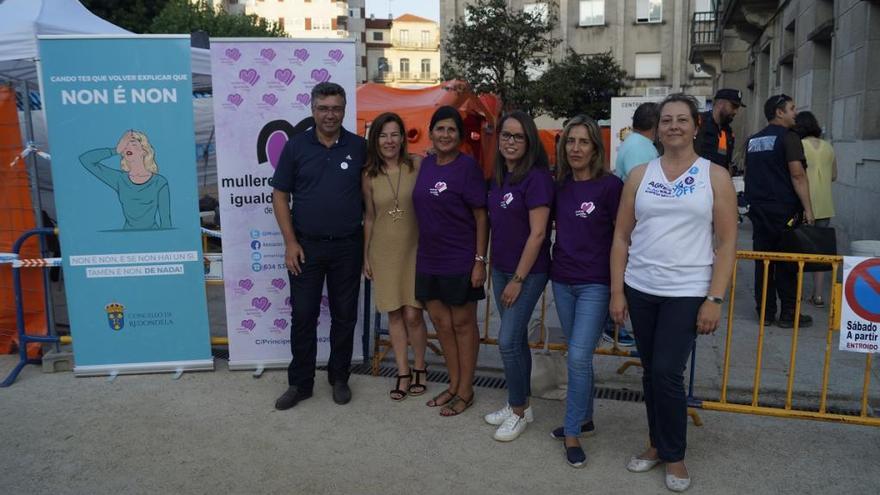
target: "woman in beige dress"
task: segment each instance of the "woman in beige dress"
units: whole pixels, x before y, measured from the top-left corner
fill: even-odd
[[[367,157],[362,184],[365,207],[364,230],[364,276],[373,281],[377,311],[388,313],[389,332],[398,370],[396,385],[390,392],[390,399],[397,401],[404,400],[408,395],[417,396],[426,392],[426,369],[425,358],[427,338],[421,303],[415,299],[415,271],[418,234],[416,219],[412,204],[412,193],[420,163],[418,158],[407,153],[405,129],[402,119],[395,113],[384,113],[373,121],[368,137]],[[407,347],[408,341],[413,348],[414,367],[410,370]]]

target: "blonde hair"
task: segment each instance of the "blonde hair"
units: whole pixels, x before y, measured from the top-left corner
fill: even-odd
[[[155,160],[155,153],[146,135],[142,132],[134,130],[129,130],[124,133],[118,142],[117,147],[127,140],[129,135],[138,141],[145,153],[144,160],[145,169],[149,172],[154,174],[158,173],[158,166]],[[127,172],[130,171],[130,167],[127,163],[124,155],[123,154],[120,164],[122,170]]]
[[[591,179],[595,179],[603,176],[607,173],[604,167],[605,163],[605,149],[598,123],[593,119],[585,115],[581,114],[574,117],[567,122],[562,133],[557,146],[557,162],[556,177],[559,182],[565,181],[572,173],[567,154],[566,147],[566,143],[572,129],[577,126],[582,126],[586,128],[588,132],[588,136],[593,146],[593,155],[590,160],[588,167]]]

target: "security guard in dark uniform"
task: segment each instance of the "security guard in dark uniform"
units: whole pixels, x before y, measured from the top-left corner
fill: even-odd
[[[734,135],[730,125],[740,107],[744,107],[739,89],[719,89],[714,98],[712,110],[705,112],[701,114],[701,126],[696,139],[695,146],[697,153],[710,161],[726,168],[730,171],[735,141]]]

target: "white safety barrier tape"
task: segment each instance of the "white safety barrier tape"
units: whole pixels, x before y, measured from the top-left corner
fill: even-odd
[[[212,230],[202,227],[201,229],[202,233],[210,237],[221,238],[222,238],[222,235],[220,231],[216,231]]]

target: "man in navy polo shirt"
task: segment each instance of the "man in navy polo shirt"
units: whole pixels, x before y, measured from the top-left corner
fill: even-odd
[[[333,388],[333,399],[338,405],[349,402],[352,394],[348,385],[363,256],[362,228],[363,204],[361,189],[361,172],[365,161],[366,144],[364,139],[342,128],[346,102],[345,90],[337,84],[326,82],[315,86],[311,93],[314,127],[292,137],[283,150],[272,181],[274,213],[285,243],[285,261],[290,277],[292,314],[291,347],[293,358],[288,369],[289,388],[276,400],[275,409],[285,410],[312,396],[317,352],[317,327],[323,286],[326,280],[331,318],[330,338],[331,350],[328,366],[328,379]]]

